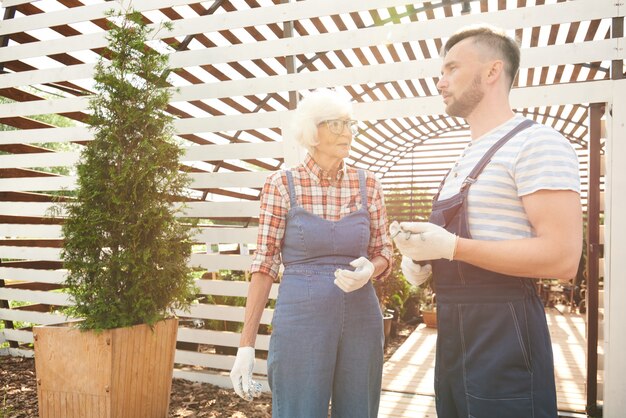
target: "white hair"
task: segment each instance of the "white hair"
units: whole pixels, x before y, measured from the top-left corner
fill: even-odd
[[[336,91],[328,89],[317,89],[306,96],[299,102],[293,116],[291,130],[296,141],[311,153],[319,143],[317,136],[317,129],[319,124],[323,121],[347,116],[351,119],[353,114],[352,105],[349,97]]]

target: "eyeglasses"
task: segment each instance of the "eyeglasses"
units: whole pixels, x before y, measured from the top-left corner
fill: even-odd
[[[358,133],[358,125],[357,127],[358,122],[354,120],[333,119],[331,120],[326,120],[319,123],[325,123],[331,133],[337,135],[341,135],[346,126],[352,134],[355,135]]]

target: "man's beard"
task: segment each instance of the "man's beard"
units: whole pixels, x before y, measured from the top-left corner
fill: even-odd
[[[446,108],[446,113],[451,116],[465,118],[471,114],[483,98],[484,97],[484,93],[481,88],[481,80],[480,75],[476,75],[468,89],[464,91],[458,99],[452,101]]]

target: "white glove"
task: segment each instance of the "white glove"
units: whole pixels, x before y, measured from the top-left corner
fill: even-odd
[[[255,358],[255,349],[252,347],[239,347],[233,367],[230,373],[230,377],[236,394],[248,401],[250,401],[255,397],[261,396],[261,384],[252,380],[252,374]]]
[[[432,270],[431,264],[429,263],[422,266],[422,265],[416,263],[410,258],[406,256],[403,256],[401,264],[401,269],[403,274],[409,283],[417,287],[419,286],[427,280],[431,274]]]
[[[454,234],[437,225],[426,222],[403,222],[399,224],[394,221],[390,226],[390,233],[393,238],[397,248],[403,254],[416,261],[433,260],[444,258],[452,261],[455,251],[458,237]]]
[[[349,264],[355,268],[354,271],[339,269],[335,271],[335,277],[334,284],[347,293],[354,291],[364,286],[369,281],[373,274],[375,269],[373,264],[364,256],[354,260]]]

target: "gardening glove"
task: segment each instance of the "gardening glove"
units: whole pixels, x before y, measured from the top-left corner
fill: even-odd
[[[255,397],[261,396],[261,384],[252,380],[252,374],[255,358],[255,349],[252,347],[239,347],[233,367],[230,373],[230,377],[236,394],[248,401],[250,401]]]
[[[449,232],[440,226],[427,222],[405,222],[399,223],[395,221],[390,226],[390,233],[393,238],[397,248],[403,254],[415,261],[434,260],[442,258],[452,260],[454,255],[458,238],[455,234]]]
[[[361,257],[354,260],[349,264],[353,267],[356,267],[354,271],[342,269],[335,270],[335,277],[334,284],[347,293],[354,291],[364,286],[369,281],[373,274],[375,269],[373,264],[366,257]]]
[[[402,256],[401,268],[402,272],[408,282],[417,287],[419,286],[427,280],[431,274],[432,270],[431,264],[429,263],[422,265],[415,262],[410,258],[406,256]]]

